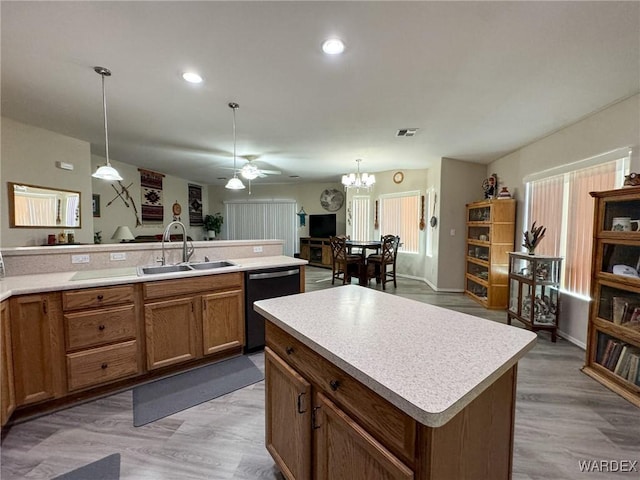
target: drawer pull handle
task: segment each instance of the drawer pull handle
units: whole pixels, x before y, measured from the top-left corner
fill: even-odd
[[[303,392],[299,394],[297,398],[297,410],[299,414],[307,413],[305,412],[308,410],[302,410],[302,396],[307,392]]]
[[[103,363],[102,362],[101,367],[103,370],[106,369],[107,369],[108,365],[107,363]]]
[[[333,391],[337,391],[337,390],[340,386],[340,382],[337,380],[331,380],[329,383],[330,386]]]
[[[288,355],[290,355],[294,352],[294,348],[290,346],[286,347],[286,350],[285,350]]]
[[[98,329],[101,331],[105,329],[105,325],[99,325]]]
[[[96,296],[97,300],[102,301],[104,297],[102,294]]]

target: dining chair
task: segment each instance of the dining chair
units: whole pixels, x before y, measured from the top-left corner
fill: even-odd
[[[396,275],[396,265],[397,253],[400,242],[400,237],[395,235],[384,235],[381,239],[381,253],[372,254],[367,257],[367,281],[374,277],[376,278],[376,283],[382,283],[383,290],[386,290],[386,282],[392,280],[394,284],[394,288],[397,288]],[[387,267],[391,267],[390,271]]]
[[[360,269],[364,267],[364,260],[361,255],[352,255],[348,253],[346,241],[349,238],[343,235],[329,237],[332,255],[332,286],[336,279],[342,278],[343,284],[350,283],[354,269],[359,278]]]

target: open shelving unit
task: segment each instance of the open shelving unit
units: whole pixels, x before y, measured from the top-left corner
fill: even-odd
[[[509,283],[508,282],[509,252],[514,251],[516,200],[512,199],[489,199],[467,204],[466,235],[466,260],[465,293],[488,309],[507,309]]]

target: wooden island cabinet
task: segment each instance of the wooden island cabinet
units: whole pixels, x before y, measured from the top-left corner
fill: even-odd
[[[266,416],[266,446],[285,478],[298,480],[347,478],[351,480],[416,479],[420,480],[509,479],[511,475],[517,361],[536,343],[534,333],[353,285],[257,302],[254,309],[267,319],[265,360]],[[352,305],[383,304],[385,312],[395,312],[391,317],[374,309],[353,310]],[[462,338],[468,338],[472,330],[473,345],[466,345]]]
[[[0,303],[0,381],[1,385],[0,394],[0,426],[4,425],[15,409],[16,405],[15,397],[14,376],[12,346],[10,328],[10,314],[8,301],[4,301]]]

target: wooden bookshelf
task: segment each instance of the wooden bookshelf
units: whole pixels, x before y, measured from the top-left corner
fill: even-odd
[[[516,200],[512,199],[489,199],[467,204],[466,235],[466,262],[465,293],[488,309],[507,309],[509,282],[508,284],[509,252],[514,251]]]
[[[638,218],[640,213],[640,186],[590,193],[595,198],[593,259],[592,265],[591,296],[593,300],[591,304],[588,329],[586,361],[582,371],[640,408],[640,321],[640,277],[637,273],[640,268],[640,231],[621,231],[613,227],[615,219],[622,217]]]

